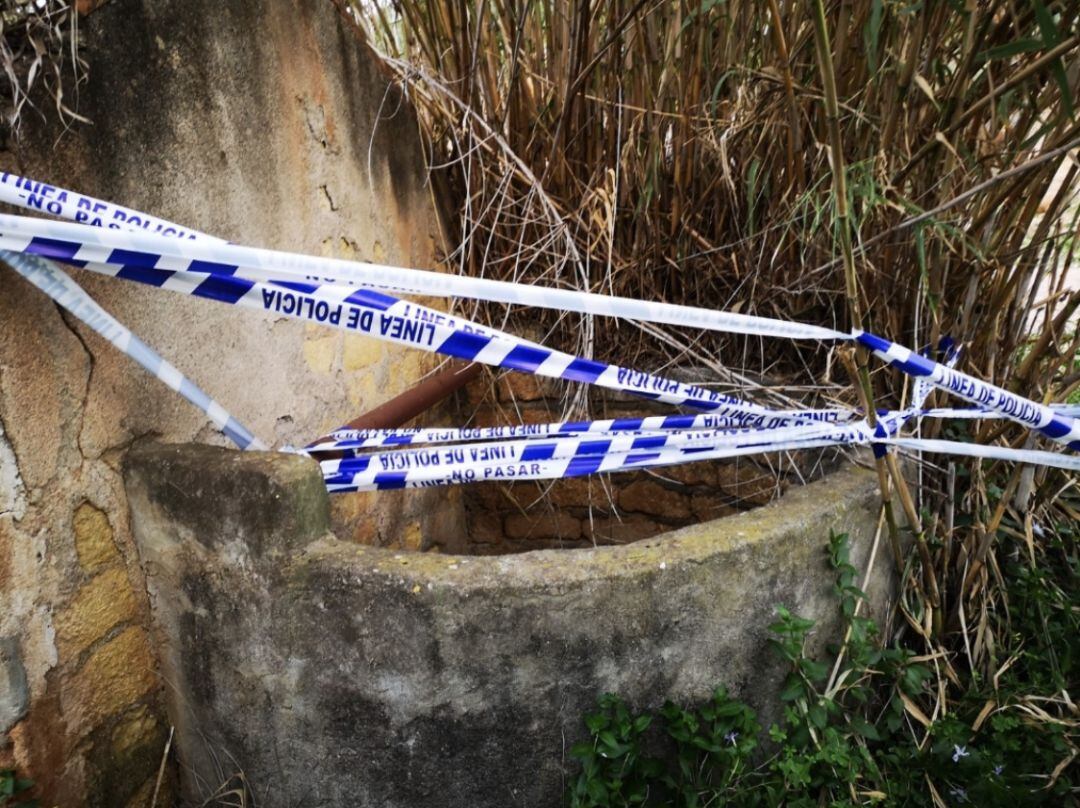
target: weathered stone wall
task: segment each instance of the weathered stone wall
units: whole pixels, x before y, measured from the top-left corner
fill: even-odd
[[[244,243],[423,267],[433,267],[438,229],[424,182],[424,163],[413,118],[327,0],[114,0],[80,22],[84,55],[91,67],[89,82],[78,89],[78,111],[93,121],[66,132],[26,114],[22,141],[0,157],[0,168],[100,196]],[[155,655],[146,630],[148,606],[119,470],[126,451],[149,437],[167,441],[224,442],[204,417],[55,306],[6,267],[0,267],[0,766],[14,764],[39,782],[44,805],[145,805],[167,732]],[[75,273],[95,298],[270,443],[303,443],[407,388],[431,365],[426,357],[361,338],[131,284]],[[338,499],[335,524],[375,543],[407,543],[457,530],[457,505],[443,491],[402,497]]]
[[[583,735],[582,718],[603,691],[621,692],[636,708],[657,707],[666,699],[701,701],[721,682],[773,718],[785,668],[766,642],[777,602],[819,622],[812,653],[837,636],[839,613],[825,551],[830,529],[850,533],[853,565],[869,568],[880,506],[874,474],[851,467],[788,493],[774,504],[625,546],[484,557],[390,551],[341,541],[329,532],[327,496],[313,461],[295,456],[231,452],[207,447],[142,447],[129,454],[126,476],[135,534],[152,596],[156,644],[172,688],[168,694],[188,795],[199,792],[196,774],[211,780],[217,758],[240,768],[266,808],[294,805],[376,806],[380,808],[558,806],[571,768],[567,750]],[[880,609],[892,592],[892,558],[882,546],[871,571],[868,595]]]

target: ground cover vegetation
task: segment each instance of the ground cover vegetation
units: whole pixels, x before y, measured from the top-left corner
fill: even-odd
[[[856,612],[864,596],[856,583],[857,571],[849,562],[847,536],[832,536],[827,550],[837,574],[835,591],[846,629],[843,643],[823,660],[805,652],[812,623],[779,607],[771,641],[788,674],[781,694],[782,718],[764,731],[752,709],[719,686],[710,703],[689,707],[667,703],[657,712],[634,713],[616,694],[606,694],[585,721],[589,736],[570,751],[581,767],[567,794],[572,808],[608,806],[702,806],[1006,805],[1073,805],[1080,782],[1075,765],[1076,726],[1045,709],[1076,683],[1075,658],[1080,654],[1080,594],[1076,585],[1076,530],[1069,524],[1056,537],[1071,546],[1071,570],[1044,570],[1020,560],[1017,540],[1004,533],[1000,540],[1017,551],[1003,571],[1013,617],[1003,644],[1017,648],[989,682],[975,675],[945,688],[953,695],[930,713],[932,691],[942,689],[941,671],[949,664],[943,654],[921,654],[901,637],[881,637],[876,622]]]
[[[961,369],[1036,400],[1076,401],[1080,385],[1074,258],[1076,225],[1080,5],[1072,2],[700,0],[354,0],[354,18],[414,104],[428,145],[433,191],[451,231],[447,264],[457,271],[873,331],[912,347],[936,346],[946,335],[962,346]],[[638,714],[611,695],[587,721],[591,740],[575,750],[582,769],[569,794],[573,805],[971,804],[1065,804],[1076,801],[1079,712],[1076,707],[1080,496],[1073,476],[1048,469],[926,456],[905,480],[894,457],[877,461],[889,546],[902,570],[902,596],[881,631],[854,612],[861,595],[838,539],[831,544],[849,636],[832,660],[809,659],[801,650],[810,624],[781,610],[774,628],[776,647],[791,670],[780,723],[759,732],[749,708],[720,689],[711,703]],[[687,364],[709,367],[722,388],[765,403],[897,407],[911,394],[901,376],[855,351],[488,307],[477,315],[572,351],[660,371]],[[921,434],[1018,447],[1038,445],[1018,426],[977,422],[925,422]],[[586,412],[589,397],[569,387],[566,409]]]

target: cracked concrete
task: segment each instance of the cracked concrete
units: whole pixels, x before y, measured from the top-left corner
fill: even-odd
[[[62,133],[54,123],[28,119],[20,145],[0,157],[1,169],[122,203],[234,241],[303,252],[371,256],[405,266],[434,267],[439,228],[424,187],[423,158],[411,114],[375,123],[388,83],[326,0],[113,0],[79,25],[91,78],[79,91],[80,111],[94,122]],[[205,417],[8,270],[0,265],[0,637],[16,637],[29,701],[26,715],[10,729],[11,744],[0,749],[0,766],[14,763],[41,783],[43,804],[122,806],[152,773],[100,771],[112,759],[155,763],[161,749],[117,757],[104,745],[120,725],[163,722],[160,683],[145,691],[147,662],[124,657],[147,651],[141,634],[148,608],[119,470],[128,451],[146,441],[227,443]],[[302,444],[404,390],[433,365],[431,361],[381,344],[370,349],[373,365],[348,367],[343,334],[73,270],[72,275],[99,303],[271,444]],[[438,492],[422,492],[412,497],[339,504],[334,508],[338,527],[357,536],[376,523],[391,543],[412,523],[453,532],[460,527],[460,504]],[[115,622],[108,608],[90,612],[109,622],[80,655],[57,646],[55,626],[87,625],[67,612],[83,608],[104,573],[132,584],[135,613]],[[75,514],[86,501],[103,511],[117,550],[105,571],[81,567],[75,541]]]
[[[95,356],[80,331],[76,319],[67,311],[57,305],[56,310],[65,326],[78,341],[82,347],[88,363],[88,368],[83,395],[82,403],[78,410],[79,424],[77,428],[78,442],[78,448],[84,459],[87,455],[82,444],[82,427],[93,380],[93,374],[95,363]]]

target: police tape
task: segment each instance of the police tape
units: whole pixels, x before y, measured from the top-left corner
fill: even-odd
[[[734,429],[771,429],[817,422],[840,424],[857,420],[860,415],[852,409],[772,410],[767,414],[746,413],[736,408],[722,408],[707,414],[650,416],[581,421],[465,428],[340,429],[301,450],[315,457],[321,455],[352,456],[361,449],[480,441],[573,437],[585,434],[600,438],[619,435],[660,436],[675,430]],[[914,386],[911,406],[901,411],[878,411],[884,433],[894,437],[907,422],[929,418],[957,420],[978,419],[1001,419],[1001,414],[978,408],[922,408],[933,386],[920,377]],[[959,352],[950,339],[943,339],[942,349],[949,368],[958,360]],[[1057,414],[1075,418],[1080,415],[1080,405],[1064,405],[1050,404],[1050,408]]]
[[[455,447],[439,450],[442,456],[439,460],[429,454],[430,465],[403,469],[382,468],[384,461],[391,467],[397,460],[384,458],[396,452],[358,456],[357,464],[342,471],[325,471],[323,476],[331,492],[364,491],[421,487],[487,481],[550,480],[599,473],[661,467],[689,462],[699,462],[766,452],[785,451],[840,445],[832,436],[771,442],[759,435],[748,435],[742,442],[733,445],[664,447],[653,450],[592,452],[588,446],[585,453],[560,458],[525,455],[525,459],[500,458],[500,448]]]
[[[626,391],[667,403],[682,403],[708,410],[735,400],[703,388],[519,343],[505,335],[450,328],[441,323],[412,320],[389,310],[396,305],[413,305],[364,287],[351,292],[339,282],[357,283],[357,266],[424,275],[428,273],[219,244],[203,244],[193,241],[0,214],[0,246],[73,262],[107,263],[119,268],[115,275],[237,305],[265,309],[472,361]],[[1073,448],[1080,448],[1080,424],[1074,419],[1053,414],[1048,408],[922,357],[897,344],[865,332],[854,332],[851,337],[900,369]],[[227,263],[246,254],[221,256],[220,250],[238,250],[259,256],[251,262],[257,270],[272,275],[280,263],[282,272],[296,278],[295,265],[306,260],[308,269],[324,265],[327,272],[341,266],[351,269],[327,287],[302,281],[270,281],[286,289],[269,289],[265,283],[239,277],[240,265]],[[731,315],[743,319],[733,332],[777,335],[770,328],[779,321],[745,315]],[[190,269],[176,269],[168,254],[169,245],[183,248],[175,252],[197,253],[205,258],[186,258],[179,262]],[[484,280],[497,285],[540,294],[567,292],[563,290]],[[625,300],[592,294],[571,293],[581,298],[615,301]],[[756,331],[746,329],[745,319],[764,325]],[[157,253],[138,249],[151,241]],[[652,322],[669,322],[663,317],[642,316]],[[162,268],[173,273],[163,281]],[[589,313],[605,313],[601,306]],[[694,308],[703,315],[716,313]],[[716,330],[726,330],[714,321]]]
[[[726,332],[797,339],[848,340],[850,335],[827,328],[756,316],[558,288],[314,256],[200,240],[181,239],[138,231],[114,230],[83,224],[0,214],[0,234],[22,244],[21,251],[35,252],[38,246],[60,251],[46,256],[67,261],[85,261],[172,270],[216,271],[230,276],[256,270],[274,273],[278,279],[354,286],[396,293],[465,298]]]
[[[768,452],[777,452],[833,446],[896,445],[907,450],[961,455],[973,445],[950,441],[896,438],[895,433],[909,418],[884,418],[872,429],[865,420],[846,424],[826,420],[816,425],[797,424],[775,427],[744,427],[727,429],[695,429],[690,425],[715,424],[726,419],[708,416],[673,416],[469,430],[417,430],[409,434],[387,430],[352,431],[359,443],[373,438],[394,441],[425,439],[435,443],[482,438],[504,438],[523,429],[541,429],[518,440],[495,440],[433,448],[375,452],[323,460],[319,463],[330,491],[340,492],[435,486],[482,481],[551,480],[598,472],[648,468]],[[976,456],[1050,466],[1067,470],[1080,470],[1080,458],[1041,451],[979,446]],[[913,410],[887,415],[919,417],[985,415],[975,410]],[[349,439],[313,445],[304,451],[317,459],[322,452],[350,447]],[[831,418],[844,411],[827,411]]]
[[[295,291],[298,295],[311,291],[311,280],[436,295],[467,297],[738,333],[795,338],[837,340],[855,339],[901,369],[1041,433],[1074,449],[1080,448],[1080,424],[1074,419],[1053,415],[1048,408],[914,354],[897,344],[862,331],[846,335],[829,329],[767,318],[641,301],[582,292],[310,256],[158,235],[0,214],[0,230],[7,248],[48,254],[61,260],[99,262],[140,269],[182,269],[217,273],[232,278],[248,269],[305,278],[308,285]],[[571,380],[604,385],[612,380],[594,378],[612,367],[598,368],[589,359],[567,367]],[[486,349],[492,338],[463,336],[445,347],[456,349],[458,358],[473,359]],[[525,346],[515,358],[524,357],[523,368],[508,362],[507,367],[528,372],[539,372],[529,365],[538,358]],[[298,306],[308,303],[309,320],[331,311],[309,298],[299,298]],[[687,403],[675,401],[679,396],[652,396],[639,389],[638,393],[669,403]],[[422,341],[422,328],[408,333]],[[652,374],[640,375],[647,382]],[[218,294],[212,287],[207,296]],[[215,287],[212,277],[205,281]]]
[[[113,264],[75,259],[70,245],[40,238],[27,245],[0,237],[0,245],[74,263],[85,269],[174,291],[253,308],[258,297],[245,297],[249,281],[269,282],[286,288],[268,291],[260,285],[262,307],[287,316],[341,327],[342,307],[350,301],[380,309],[378,334],[371,333],[376,321],[374,313],[362,313],[355,305],[347,310],[344,326],[399,344],[431,350],[433,323],[456,331],[435,350],[454,357],[567,380],[593,383],[656,400],[708,409],[737,403],[747,414],[766,410],[702,388],[581,359],[546,349],[542,345],[442,313],[436,310],[376,293],[360,293],[349,287],[316,285],[305,282],[282,283],[279,272],[250,268],[244,270],[247,279],[235,277],[235,269],[207,263],[195,263],[193,275],[159,269],[155,265],[126,252]],[[0,201],[66,218],[98,228],[143,230],[158,235],[224,243],[219,239],[134,210],[12,174],[0,176]],[[488,339],[478,353],[471,353],[478,342]],[[403,322],[408,318],[418,322],[410,327]],[[202,273],[222,276],[217,279],[203,277]],[[426,333],[429,344],[421,344]],[[597,380],[592,378],[602,368]]]
[[[406,460],[400,451],[360,455],[351,461],[325,461],[321,464],[328,489],[332,492],[367,491],[438,486],[488,481],[554,480],[597,473],[659,468],[683,463],[725,459],[761,453],[793,451],[827,447],[851,446],[879,442],[908,450],[977,457],[1048,466],[1070,471],[1080,471],[1080,457],[1051,452],[976,445],[951,441],[908,438],[881,438],[864,429],[852,429],[846,434],[819,434],[810,437],[781,439],[755,430],[739,438],[727,438],[696,445],[605,449],[603,441],[563,447],[564,439],[545,444],[511,448],[503,445],[445,447],[416,454]]]
[[[0,202],[89,225],[111,229],[138,230],[164,236],[219,242],[223,240],[147,214],[73,191],[6,172],[0,172]]]
[[[768,409],[707,388],[560,352],[372,290],[336,285],[301,284],[290,281],[258,281],[232,276],[177,270],[165,271],[132,266],[86,263],[84,269],[178,293],[301,320],[368,336],[404,347],[566,381],[587,383],[664,403],[685,405],[703,410],[731,408],[750,414],[768,414]],[[10,240],[0,235],[0,248],[10,248]],[[33,245],[33,250],[43,250],[42,245]]]
[[[844,427],[825,424],[749,430],[737,429],[716,429],[682,430],[659,434],[621,434],[564,436],[551,440],[522,439],[472,443],[463,447],[419,448],[325,460],[320,465],[325,474],[340,474],[368,470],[373,464],[380,471],[408,471],[438,465],[445,459],[478,461],[523,462],[601,455],[623,455],[635,452],[676,449],[705,449],[751,445],[756,441],[787,442],[795,440],[829,439],[837,443],[866,442],[875,434],[863,422]]]
[[[866,332],[843,333],[821,327],[747,315],[588,293],[260,249],[231,244],[140,212],[13,175],[0,175],[0,201],[71,219],[72,223],[0,214],[0,249],[53,258],[105,274],[178,292],[352,330],[387,341],[514,370],[604,386],[654,400],[709,410],[708,416],[651,416],[647,418],[494,428],[486,430],[340,431],[302,451],[315,457],[332,451],[346,456],[322,462],[330,490],[358,490],[453,483],[497,475],[536,479],[814,446],[870,444],[1034,463],[1075,470],[1080,459],[1054,453],[898,437],[905,423],[925,417],[1007,418],[1072,449],[1080,448],[1080,430],[1076,409],[1039,404],[963,373],[938,362]],[[902,411],[883,413],[875,430],[846,410],[774,410],[692,385],[567,354],[388,295],[387,292],[463,297],[727,332],[799,339],[854,340],[914,379],[913,405]],[[111,341],[196,404],[238,443],[260,444],[222,409],[129,333]],[[94,302],[58,268],[37,264],[38,288],[75,300],[76,307],[117,335],[122,326],[99,309],[92,312],[83,299]],[[922,403],[932,386],[976,405],[974,409],[922,410]],[[469,445],[358,454],[358,450],[379,446],[468,441]],[[16,269],[27,275],[25,260]]]
[[[856,418],[855,411],[839,409],[823,410],[777,410],[764,414],[719,411],[697,415],[669,415],[568,422],[454,429],[432,428],[356,430],[352,429],[338,430],[327,436],[327,440],[310,444],[303,450],[309,454],[348,452],[371,447],[521,438],[534,439],[577,436],[582,434],[599,435],[615,434],[660,435],[672,430],[747,428],[776,428],[810,422],[842,423]]]
[[[993,412],[1040,433],[1045,436],[1074,450],[1080,449],[1080,423],[1075,418],[981,380],[922,356],[886,339],[865,332],[857,331],[852,334],[856,341],[873,352],[877,357],[899,369],[909,376],[919,379],[988,411]]]
[[[872,443],[875,449],[892,444],[910,450],[963,455],[970,445],[956,442],[897,438],[896,433],[914,417],[1001,417],[997,414],[976,410],[922,409],[930,387],[916,385],[911,407],[904,411],[884,413],[873,429],[866,420],[842,424],[856,416],[853,412],[840,410],[801,412],[798,416],[816,415],[819,424],[792,423],[781,425],[735,423],[724,429],[733,419],[715,414],[691,416],[662,416],[471,430],[365,430],[338,431],[332,441],[310,446],[305,452],[316,458],[326,449],[351,449],[374,440],[386,445],[423,441],[434,443],[494,438],[498,440],[440,447],[337,456],[319,462],[330,492],[365,491],[447,485],[484,481],[552,480],[600,472],[650,468],[761,453]],[[1069,470],[1080,470],[1080,458],[1045,452],[997,447],[978,447],[980,457],[1046,465]],[[510,434],[523,436],[520,440],[506,440]],[[950,363],[956,360],[955,352],[947,357]]]
[[[103,309],[65,273],[51,262],[34,255],[0,250],[0,258],[35,286],[109,342],[199,409],[228,437],[241,449],[266,450],[267,446],[257,438],[224,408]]]

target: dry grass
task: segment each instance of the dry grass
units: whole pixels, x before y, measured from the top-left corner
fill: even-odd
[[[65,125],[86,119],[76,113],[68,94],[77,94],[78,85],[85,79],[85,63],[78,55],[78,16],[72,5],[64,0],[5,0],[0,7],[0,100],[3,106],[0,134],[5,142],[11,134],[18,134],[20,120],[28,108],[44,116],[51,107]]]
[[[829,168],[828,131],[813,37],[812,4],[641,2],[441,2],[372,3],[362,17],[420,111],[431,146],[431,164],[457,238],[449,262],[467,274],[538,280],[644,298],[701,304],[844,327],[851,326]],[[911,225],[912,215],[942,207],[973,186],[1080,135],[1058,84],[1077,38],[1040,30],[1042,15],[1025,3],[960,15],[948,3],[911,6],[842,3],[826,10],[833,43],[847,203],[861,301],[868,327],[906,342],[929,343],[942,333],[980,337],[969,349],[969,366],[999,380],[1012,369],[999,358],[1012,355],[1026,338],[1030,293],[1048,273],[1046,253],[1063,222],[1067,191],[1032,228],[1059,162],[1049,161]],[[720,365],[766,372],[778,357],[785,375],[822,382],[825,354],[811,345],[794,354],[788,346],[691,335],[694,350]],[[575,319],[559,331],[562,345],[624,361],[633,356],[655,366],[688,348],[686,334],[664,341],[626,327],[583,328]],[[1056,31],[1075,29],[1077,9],[1060,7]]]

